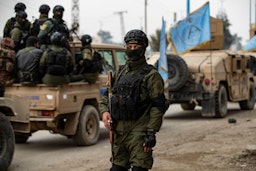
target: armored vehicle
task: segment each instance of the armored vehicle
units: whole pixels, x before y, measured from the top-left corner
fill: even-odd
[[[202,106],[201,115],[205,117],[224,117],[227,115],[228,107],[228,102],[237,102],[242,110],[250,110],[254,109],[255,101],[255,96],[256,78],[254,74],[252,63],[255,57],[251,54],[237,51],[223,50],[224,37],[223,34],[223,23],[221,20],[211,17],[211,39],[210,43],[196,48],[191,51],[179,56],[171,53],[167,53],[168,73],[169,80],[168,95],[171,104],[177,103],[180,104],[182,109],[187,110],[194,110],[196,106]],[[149,59],[148,61],[152,64],[157,60]]]
[[[171,103],[180,103],[182,108],[185,110],[193,110],[197,105],[202,107],[202,116],[209,117],[225,117],[228,110],[227,106],[228,102],[238,102],[240,106],[241,110],[250,110],[254,109],[255,101],[255,88],[256,78],[251,71],[250,66],[251,57],[242,53],[222,50],[213,50],[209,51],[193,51],[185,54],[180,57],[172,54],[168,55],[169,85],[169,99]]]

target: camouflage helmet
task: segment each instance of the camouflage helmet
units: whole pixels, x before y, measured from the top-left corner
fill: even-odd
[[[62,33],[58,32],[55,32],[51,35],[50,40],[53,45],[57,45],[61,46],[65,43],[66,39],[66,38]]]
[[[48,14],[50,10],[50,6],[46,4],[44,4],[39,7],[39,12],[42,14]]]
[[[21,11],[25,11],[26,7],[27,6],[23,3],[20,2],[16,4],[14,8],[15,12]]]
[[[1,41],[1,48],[8,49],[14,49],[14,41],[10,38],[8,37],[4,37]]]
[[[81,39],[82,45],[87,45],[91,43],[92,41],[92,37],[89,35],[86,34],[82,36]]]
[[[146,48],[148,45],[148,40],[147,36],[143,31],[136,29],[132,30],[129,30],[131,31],[127,32],[124,38],[124,40],[126,44],[133,43],[139,44]]]

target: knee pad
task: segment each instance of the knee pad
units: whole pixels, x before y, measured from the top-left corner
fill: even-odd
[[[134,166],[132,169],[132,171],[147,171],[149,170],[141,167],[138,167]]]
[[[117,165],[113,164],[110,170],[111,171],[128,171],[128,169]]]

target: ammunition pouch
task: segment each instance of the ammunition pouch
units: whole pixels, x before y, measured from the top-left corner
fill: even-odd
[[[19,82],[26,85],[36,84],[39,83],[40,77],[39,79],[39,74],[34,72],[20,71],[18,71],[18,74]]]
[[[61,76],[66,75],[66,68],[64,66],[58,65],[52,65],[48,67],[47,72],[48,74],[52,75]]]
[[[147,106],[148,103],[140,104],[142,103],[137,103],[131,98],[119,97],[115,95],[114,94],[111,98],[111,117],[115,120],[135,120],[142,116],[145,112],[147,108],[148,104]]]

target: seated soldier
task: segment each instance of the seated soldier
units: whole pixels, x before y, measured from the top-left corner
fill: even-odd
[[[40,65],[39,70],[40,68],[40,74],[43,76],[42,81],[45,84],[49,86],[57,86],[63,84],[69,83],[70,80],[69,77],[70,74],[73,70],[72,56],[70,52],[65,48],[66,38],[62,33],[58,32],[54,32],[50,38],[52,44],[43,54],[40,60]]]
[[[26,48],[20,50],[17,54],[17,63],[18,77],[18,81],[23,84],[28,85],[33,85],[39,83],[40,83],[41,78],[39,74],[39,65],[40,59],[43,53],[44,52],[40,49],[39,48],[39,42],[38,38],[34,36],[30,36],[26,41]]]
[[[77,81],[83,81],[87,82],[91,84],[96,82],[98,78],[99,74],[103,69],[102,66],[102,62],[100,54],[93,50],[91,46],[92,39],[90,35],[83,35],[81,39],[82,45],[81,51],[82,55],[82,58],[78,60],[77,69],[78,74],[77,75],[73,75],[71,76],[71,80],[72,82]]]

